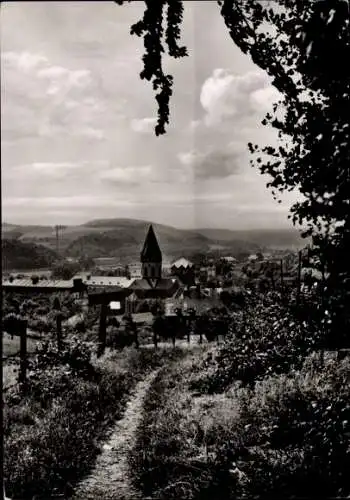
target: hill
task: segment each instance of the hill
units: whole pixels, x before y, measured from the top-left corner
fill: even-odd
[[[50,267],[58,257],[55,252],[41,245],[37,245],[33,243],[23,242],[17,239],[2,239],[2,268],[4,271],[14,269],[20,270],[35,269]]]
[[[242,253],[252,253],[261,249],[272,248],[283,248],[293,249],[303,246],[304,243],[296,230],[260,230],[242,231],[215,229],[184,230],[161,224],[153,224],[165,258],[176,258],[182,255],[188,257],[197,252],[204,253],[217,250],[223,253],[237,254]],[[150,222],[144,220],[122,219],[101,219],[89,221],[81,225],[64,226],[60,233],[59,248],[61,256],[72,257],[78,257],[83,255],[89,258],[102,257],[120,257],[123,261],[137,260]],[[14,241],[18,243],[39,245],[55,253],[56,247],[56,236],[53,226],[32,225],[28,226],[3,223],[2,228],[2,236],[4,241]],[[25,251],[24,247],[17,246],[17,253],[18,257],[21,248]]]
[[[213,229],[198,229],[197,231],[212,240],[227,243],[240,241],[242,242],[254,244],[265,249],[290,249],[292,250],[301,248],[305,246],[306,240],[301,238],[299,231],[295,228],[287,229],[263,229],[241,230]]]

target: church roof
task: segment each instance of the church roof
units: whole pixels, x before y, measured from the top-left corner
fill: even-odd
[[[162,298],[173,297],[178,290],[179,290],[180,284],[177,279],[167,278],[163,278],[156,280],[154,284],[149,280],[144,278],[135,280],[129,289],[132,289],[137,297],[150,298]]]
[[[150,225],[144,244],[143,248],[141,252],[141,263],[154,262],[162,262],[162,255],[155,233],[152,225]]]

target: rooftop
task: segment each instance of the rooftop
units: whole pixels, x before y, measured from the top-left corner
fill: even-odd
[[[173,261],[172,267],[174,267],[178,268],[183,267],[187,268],[188,267],[192,267],[193,265],[193,263],[188,260],[187,259],[182,257],[183,258],[180,258],[174,262]]]
[[[38,281],[33,283],[32,279],[25,278],[23,279],[13,279],[11,282],[8,278],[2,281],[2,286],[10,287],[47,288],[73,288],[74,284],[73,279],[69,280],[54,280],[42,279]]]
[[[74,277],[81,278],[84,284],[88,286],[93,286],[116,287],[127,288],[133,283],[134,279],[129,279],[125,277],[119,277],[99,276],[95,276],[87,274],[82,276],[81,274]]]
[[[161,289],[166,290],[170,289],[175,285],[179,283],[177,279],[175,278],[162,278],[158,280],[156,286],[154,287],[150,284],[149,280],[142,278],[140,279],[135,279],[131,287],[132,288],[136,290],[142,290],[155,289],[159,290]]]

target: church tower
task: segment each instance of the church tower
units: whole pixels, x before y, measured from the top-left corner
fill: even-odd
[[[156,286],[157,282],[162,276],[162,255],[154,230],[152,225],[150,225],[144,244],[141,254],[142,273],[142,277],[150,282],[152,286]]]

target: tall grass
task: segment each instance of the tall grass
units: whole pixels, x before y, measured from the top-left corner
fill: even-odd
[[[183,356],[179,349],[164,351],[125,349],[121,352],[108,352],[101,358],[94,357],[84,365],[82,358],[89,353],[73,345],[67,347],[71,357],[66,355],[68,364],[46,353],[41,355],[40,368],[31,370],[26,396],[21,395],[17,388],[9,390],[5,396],[4,415],[4,475],[6,483],[6,490],[10,496],[29,498],[38,493],[48,496],[56,491],[65,493],[68,497],[77,480],[82,478],[91,468],[100,449],[100,443],[107,435],[114,421],[121,416],[130,393],[138,382],[149,371],[172,359]]]
[[[129,460],[135,474],[135,483],[141,490],[144,496],[160,500],[168,498],[195,499],[219,498],[223,499],[275,497],[327,497],[347,496],[350,492],[349,470],[350,466],[349,442],[350,402],[350,362],[348,358],[340,362],[329,358],[323,367],[315,354],[307,357],[301,368],[287,373],[268,376],[250,388],[236,381],[224,392],[209,395],[191,392],[191,378],[200,358],[189,359],[161,372],[149,392],[144,411],[143,421],[138,434],[137,443]]]

